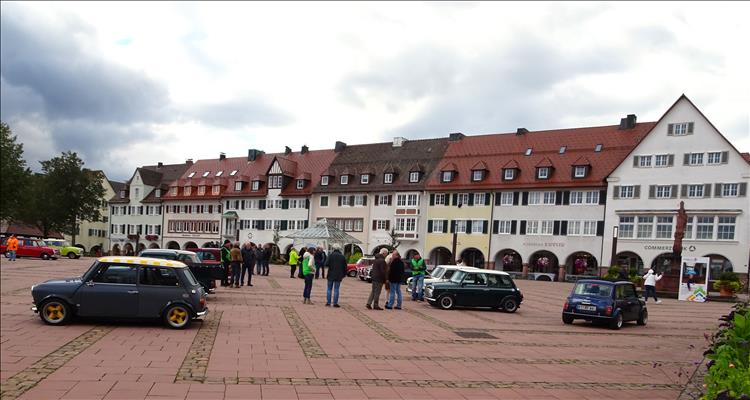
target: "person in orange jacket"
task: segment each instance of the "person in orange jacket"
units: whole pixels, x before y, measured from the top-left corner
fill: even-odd
[[[18,248],[18,240],[15,235],[12,234],[8,239],[7,242],[7,246],[6,250],[8,254],[7,254],[10,261],[16,261],[16,255]]]

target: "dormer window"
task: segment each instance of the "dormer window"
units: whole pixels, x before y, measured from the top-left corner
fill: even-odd
[[[503,179],[507,181],[510,181],[515,179],[516,175],[516,170],[513,168],[508,168],[503,170]]]
[[[533,150],[532,149],[530,146],[529,148],[527,148],[524,154],[526,155],[524,156],[529,156],[531,155]]]
[[[305,185],[305,181],[301,179],[298,179],[296,183],[296,186],[297,190],[301,190],[303,189]]]
[[[276,175],[272,176],[269,176],[268,187],[270,189],[281,189],[282,187],[282,176],[280,175]]]
[[[384,183],[387,184],[392,184],[393,182],[394,174],[392,173],[388,173],[384,174]]]
[[[238,171],[239,170],[232,170],[229,175],[231,176],[235,176]]]
[[[362,174],[361,177],[361,181],[360,179],[361,184],[369,184],[369,175],[367,174]]]
[[[340,178],[340,184],[343,185],[348,185],[348,180],[349,176],[347,175],[342,175]]]
[[[441,181],[445,183],[450,182],[453,180],[453,171],[443,171],[441,177]]]
[[[419,182],[420,176],[420,172],[416,171],[412,172],[410,172],[409,178],[409,182],[411,183],[415,183]]]
[[[574,178],[582,178],[586,177],[587,173],[587,167],[585,166],[574,166],[574,175],[573,173]]]
[[[222,171],[218,171],[215,175],[215,177],[220,177],[223,173],[223,169]]]
[[[201,196],[205,195],[205,185],[199,185],[197,191],[197,195]]]
[[[258,191],[259,189],[259,181],[253,181],[252,183],[251,190],[254,191]]]
[[[161,189],[156,189],[155,192],[155,196],[156,198],[160,198],[161,196]]]
[[[212,194],[215,195],[219,195],[220,193],[220,185],[213,185],[212,190]]]
[[[484,171],[480,170],[476,170],[472,171],[472,181],[477,182],[482,181],[484,177]]]
[[[541,167],[537,169],[537,179],[548,179],[549,177],[550,172],[550,168],[548,167]]]
[[[326,175],[321,177],[321,185],[323,186],[327,186],[329,183],[329,176]]]
[[[195,172],[191,172],[188,176],[188,178],[192,178],[195,174]]]
[[[125,198],[125,191],[123,190],[121,191],[120,192],[120,198]]]
[[[178,192],[178,187],[176,186],[174,186],[170,188],[170,195],[173,196],[177,196]]]
[[[192,195],[191,194],[191,187],[189,186],[185,186],[183,190],[183,194],[186,196]]]
[[[561,146],[559,150],[559,154],[565,154],[567,147],[568,146]]]
[[[243,182],[241,181],[236,181],[234,185],[234,190],[237,191],[241,191],[243,187]]]
[[[601,152],[603,148],[603,144],[596,144],[594,151],[597,152]]]
[[[202,175],[202,177],[207,177],[210,173],[210,171],[205,171]]]

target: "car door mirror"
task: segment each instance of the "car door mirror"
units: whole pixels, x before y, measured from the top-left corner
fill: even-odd
[[[90,280],[86,282],[86,285],[89,286],[94,286],[94,281],[92,280]]]

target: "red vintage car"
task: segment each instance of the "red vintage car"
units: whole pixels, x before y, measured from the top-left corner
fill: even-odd
[[[58,250],[52,248],[47,246],[39,239],[27,238],[18,238],[18,249],[16,253],[16,257],[32,257],[46,259],[57,259],[60,254]],[[6,240],[7,242],[7,237],[3,237],[0,246],[0,253],[4,254],[6,258],[8,258]]]

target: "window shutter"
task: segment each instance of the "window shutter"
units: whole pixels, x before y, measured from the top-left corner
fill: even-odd
[[[707,197],[711,197],[711,191],[712,185],[710,184],[704,184],[704,197],[709,198]]]
[[[555,220],[553,223],[553,235],[559,235],[560,233],[560,221]]]
[[[653,198],[655,197],[655,193],[656,187],[655,185],[649,185],[649,198]]]
[[[498,234],[499,232],[499,222],[498,220],[494,220],[493,223],[493,234]]]
[[[304,223],[304,228],[302,229],[307,229],[309,225],[309,221],[307,220],[305,220]]]
[[[264,230],[265,228],[265,220],[259,220],[257,229],[260,230]]]
[[[452,205],[457,205],[458,201],[458,194],[456,193],[455,192],[452,196]]]
[[[430,194],[430,206],[434,206],[435,204],[435,194]]]
[[[521,220],[520,223],[519,231],[519,235],[525,235],[526,233],[526,220]]]
[[[230,202],[228,199],[225,203],[225,206],[228,210],[230,207]]]
[[[468,204],[469,206],[473,206],[474,204],[474,199],[475,193],[470,193],[469,196]]]
[[[599,205],[603,205],[606,204],[607,195],[607,191],[605,190],[600,190],[599,197]]]
[[[264,199],[260,200],[259,201],[259,209],[264,210],[262,209],[266,209],[266,200]]]
[[[485,193],[485,206],[489,206],[491,202],[491,197],[492,193]]]
[[[488,232],[488,222],[489,221],[485,220],[483,221],[482,222],[483,226],[482,230],[483,234],[487,234]]]
[[[363,196],[363,205],[366,206],[367,204],[368,195],[366,194],[364,195]]]
[[[747,187],[747,183],[745,182],[743,182],[739,184],[739,196],[743,196],[742,197],[746,196]]]
[[[597,221],[597,230],[596,235],[599,236],[603,236],[604,232],[604,222],[603,220],[601,221]]]
[[[639,165],[639,156],[634,156],[633,159],[633,167],[638,167]]]
[[[685,153],[683,157],[683,165],[688,165],[689,163],[689,161],[690,153]]]
[[[673,154],[669,154],[668,157],[668,166],[670,166],[670,167],[674,165],[674,156]]]
[[[570,195],[570,191],[564,191],[563,194],[563,205],[569,205]]]
[[[338,196],[338,206],[341,207],[342,205],[342,196]]]
[[[427,227],[427,231],[428,233],[432,233],[433,229],[433,222],[432,220],[428,220]]]
[[[634,188],[634,198],[640,198],[640,185],[635,185]]]
[[[728,151],[725,151],[721,152],[721,163],[724,164],[728,163]]]
[[[693,134],[694,130],[694,124],[693,122],[689,122],[688,124],[687,131],[688,134]]]
[[[563,203],[563,192],[561,191],[556,191],[555,196],[555,205],[562,205]]]
[[[494,205],[497,206],[501,205],[501,192],[495,192],[494,197],[495,195],[494,201]]]
[[[283,199],[282,202],[282,209],[288,209],[289,207],[289,200],[287,199]]]
[[[684,184],[682,185],[681,186],[681,190],[680,197],[682,198],[687,197],[688,185]]]
[[[520,197],[520,192],[514,192],[513,195],[513,205],[519,205]]]
[[[373,220],[372,223],[372,229],[373,231],[377,229],[377,220]]]
[[[354,200],[355,196],[354,195],[350,195],[349,198],[349,206],[354,206]]]
[[[310,199],[308,198],[306,199],[305,200],[305,209],[309,209],[310,205]]]
[[[441,232],[445,233],[448,233],[448,227],[447,220],[444,220],[443,227],[443,231]]]
[[[518,221],[514,220],[512,221],[511,222],[511,229],[510,233],[515,235],[516,234],[517,226],[517,222]]]
[[[284,231],[288,229],[288,221],[286,220],[282,220],[280,223],[280,230]]]
[[[565,236],[567,235],[567,229],[568,221],[561,221],[560,228],[560,235]]]
[[[714,193],[714,197],[722,197],[722,184],[720,183],[716,183],[715,186]]]
[[[466,220],[466,234],[471,234],[472,232],[472,220]]]
[[[392,205],[392,200],[393,196],[392,195],[388,195],[387,197],[388,203],[387,203],[389,206]]]
[[[245,200],[241,200],[240,205],[240,209],[243,210],[245,209]]]
[[[374,194],[374,205],[377,206],[380,204],[380,196],[376,194],[375,196]]]
[[[528,205],[528,202],[529,192],[522,192],[522,205]]]
[[[451,220],[450,232],[453,233],[455,233],[455,224],[456,226],[455,220]]]
[[[668,131],[667,135],[669,136],[673,136],[674,134],[674,124],[668,124]]]
[[[679,186],[680,185],[674,184],[676,185],[671,185],[671,194],[670,198],[677,198],[677,193]]]

